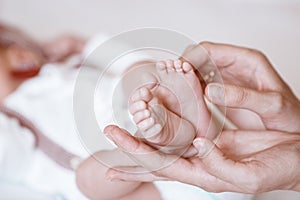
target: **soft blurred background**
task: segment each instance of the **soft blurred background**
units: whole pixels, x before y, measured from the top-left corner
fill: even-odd
[[[53,38],[62,33],[74,33],[88,38],[98,33],[105,33],[111,35],[135,28],[146,27],[158,27],[176,30],[189,36],[196,41],[207,40],[217,42],[229,43],[256,48],[264,52],[269,58],[279,72],[300,97],[299,71],[300,45],[300,0],[229,0],[225,1],[217,0],[164,0],[153,0],[149,1],[133,0],[53,0],[49,1],[43,0],[0,0],[0,21],[15,25],[41,41]],[[281,193],[263,195],[264,199],[292,199]]]
[[[208,1],[202,0],[167,0],[163,1],[159,0],[144,1],[136,0],[53,0],[49,1],[43,0],[28,0],[24,1],[14,0],[0,0],[0,20],[6,22],[16,25],[40,40],[52,38],[64,32],[74,33],[88,37],[98,33],[116,34],[120,32],[139,27],[159,27],[171,29],[181,32],[189,36],[196,41],[208,40],[218,42],[230,43],[247,46],[259,49],[265,52],[277,69],[298,95],[300,95],[300,84],[298,84],[300,47],[300,0],[294,0],[212,0]]]

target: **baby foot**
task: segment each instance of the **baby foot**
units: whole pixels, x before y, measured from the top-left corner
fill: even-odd
[[[188,146],[186,145],[191,143],[194,138],[195,131],[191,123],[183,119],[174,113],[165,108],[161,101],[156,97],[153,94],[147,87],[143,87],[134,92],[130,99],[129,109],[133,117],[133,119],[137,125],[139,129],[139,133],[147,142],[156,147],[164,147],[159,149],[166,153],[178,154]]]
[[[157,70],[159,81],[158,79],[159,84],[154,93],[161,99],[168,109],[175,113],[179,116],[188,121],[191,122],[194,127],[199,135],[206,135],[208,130],[211,117],[209,112],[204,101],[202,88],[200,82],[191,65],[187,62],[183,62],[180,60],[172,61],[174,60],[168,60],[166,61],[159,62],[155,65]]]

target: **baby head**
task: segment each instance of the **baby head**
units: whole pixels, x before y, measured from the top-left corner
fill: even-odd
[[[0,49],[1,71],[9,73],[14,76],[19,77],[30,77],[35,75],[38,73],[41,66],[44,62],[44,57],[43,52],[40,46],[34,41],[18,29],[8,26],[9,25],[0,24]]]

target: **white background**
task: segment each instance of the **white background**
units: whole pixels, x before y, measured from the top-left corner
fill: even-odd
[[[256,48],[264,51],[283,77],[292,87],[297,94],[300,95],[300,84],[298,84],[299,75],[300,41],[300,0],[229,0],[225,1],[219,0],[212,0],[208,1],[202,0],[153,0],[149,1],[141,0],[30,0],[23,1],[15,0],[0,0],[0,20],[14,24],[41,40],[53,37],[63,32],[74,33],[87,37],[99,33],[116,34],[120,32],[139,27],[159,27],[172,29],[186,34],[196,41],[208,40],[218,42],[231,43]]]

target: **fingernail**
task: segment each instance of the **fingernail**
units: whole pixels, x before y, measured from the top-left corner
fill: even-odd
[[[104,132],[105,138],[106,136],[109,140],[113,141],[113,137],[109,134],[110,133]]]
[[[111,171],[110,169],[105,175],[106,179],[113,182],[119,181],[123,181],[117,177],[119,173],[113,170]]]
[[[200,138],[196,138],[193,142],[194,147],[198,150],[198,156],[202,156],[206,154],[207,150],[207,148],[205,144],[205,139]]]
[[[117,146],[113,138],[110,134],[104,133],[105,136],[107,140],[113,147],[117,147]]]
[[[208,95],[210,98],[211,99],[220,99],[218,100],[223,101],[225,99],[225,95],[224,88],[218,84],[210,84],[206,87],[208,87]]]

